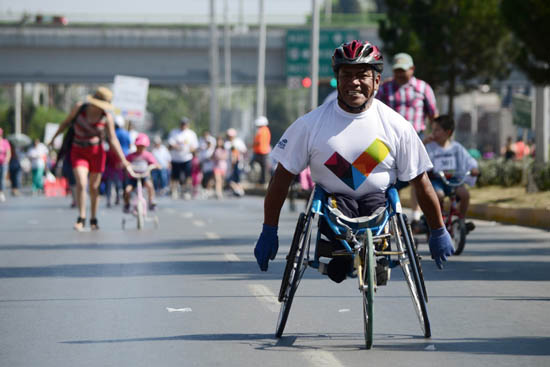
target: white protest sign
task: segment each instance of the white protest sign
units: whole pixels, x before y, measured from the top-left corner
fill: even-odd
[[[116,75],[114,79],[113,96],[113,104],[115,108],[115,113],[120,114],[127,120],[131,120],[135,122],[143,122],[145,115],[149,82],[148,78],[132,77],[133,76]]]
[[[58,123],[53,123],[49,122],[45,124],[44,137],[44,142],[45,144],[49,143],[56,132],[57,132],[59,125]],[[55,149],[60,149],[62,144],[63,138],[63,134],[59,134],[56,138],[53,143],[53,145]]]

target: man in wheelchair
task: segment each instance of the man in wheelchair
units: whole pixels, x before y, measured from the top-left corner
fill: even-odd
[[[378,206],[386,203],[385,192],[396,180],[409,181],[415,187],[420,205],[426,217],[431,231],[429,243],[431,254],[439,268],[454,251],[451,239],[444,225],[437,196],[426,173],[432,165],[424,146],[410,123],[397,113],[373,97],[379,88],[383,62],[382,54],[376,46],[367,41],[352,41],[336,48],[332,57],[332,65],[337,81],[338,98],[322,105],[296,120],[285,132],[271,153],[278,164],[267,191],[264,203],[264,217],[263,228],[255,247],[254,253],[261,270],[267,272],[269,259],[274,259],[278,250],[278,225],[280,212],[294,177],[309,165],[313,181],[335,197],[339,198],[346,197],[357,204],[357,215],[370,215]],[[342,271],[334,276],[335,280],[342,278]]]

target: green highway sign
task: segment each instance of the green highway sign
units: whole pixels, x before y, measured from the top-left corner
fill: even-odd
[[[528,96],[517,94],[512,97],[512,107],[513,121],[514,125],[530,129],[532,128],[532,100]]]
[[[291,29],[287,31],[286,44],[286,70],[287,78],[303,78],[310,75],[310,51],[311,30],[307,29]],[[333,75],[331,64],[331,58],[335,48],[341,44],[355,39],[359,39],[359,31],[351,29],[321,29],[319,37],[319,78],[331,78]]]

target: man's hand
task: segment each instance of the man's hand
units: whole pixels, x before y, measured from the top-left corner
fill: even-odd
[[[439,269],[443,269],[443,262],[447,261],[447,257],[452,255],[455,252],[450,235],[444,226],[438,229],[431,230],[429,240],[429,246],[432,258],[434,259]]]
[[[275,259],[278,249],[278,238],[277,233],[278,227],[265,224],[264,223],[263,228],[254,250],[254,254],[256,258],[261,271],[267,271],[268,267],[268,261]]]

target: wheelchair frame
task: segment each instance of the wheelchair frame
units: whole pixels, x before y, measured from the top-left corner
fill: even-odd
[[[374,293],[377,288],[375,270],[376,258],[386,257],[391,268],[401,266],[410,292],[415,310],[425,337],[431,337],[431,330],[426,305],[428,300],[420,262],[410,227],[403,213],[397,190],[393,187],[388,189],[386,206],[369,217],[348,218],[326,204],[327,193],[317,185],[311,194],[305,211],[300,214],[297,223],[284,272],[278,299],[281,304],[276,330],[276,337],[282,337],[294,296],[306,268],[310,266],[326,274],[326,263],[320,261],[319,242],[321,234],[318,229],[313,259],[310,259],[310,248],[313,222],[316,216],[323,217],[343,247],[344,251],[333,251],[332,256],[352,256],[354,268],[347,276],[358,278],[359,289],[363,296],[363,311],[365,343],[368,350],[373,346],[373,309]],[[395,243],[396,251],[391,251],[391,243]]]

